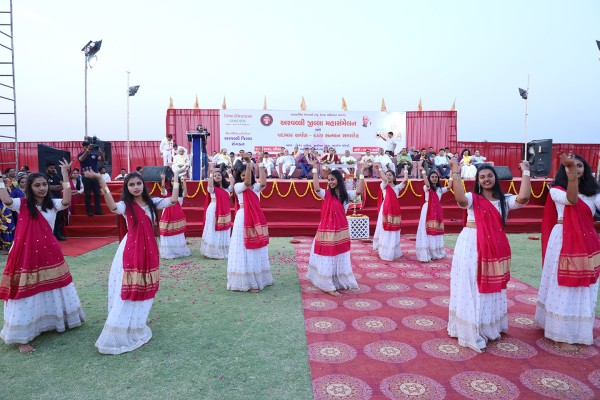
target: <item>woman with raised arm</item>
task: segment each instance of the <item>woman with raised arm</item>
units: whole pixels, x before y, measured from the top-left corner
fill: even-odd
[[[176,192],[179,201],[172,206],[165,208],[161,216],[159,224],[160,239],[159,252],[161,258],[168,259],[172,259],[190,256],[191,252],[187,244],[185,235],[186,221],[186,217],[183,211],[182,206],[184,198],[187,197],[187,192],[186,177],[175,175],[168,184],[165,181],[165,174],[161,172],[161,194],[164,196],[172,196]],[[179,188],[178,190],[174,190],[176,183]]]
[[[555,341],[560,348],[569,351],[577,351],[575,344],[592,345],[594,340],[593,332],[598,291],[598,277],[600,273],[600,241],[593,225],[593,216],[596,208],[600,209],[600,189],[587,162],[579,155],[568,156],[561,154],[562,163],[557,172],[546,203],[542,227],[542,249],[543,267],[537,302],[535,319],[544,330],[545,337]]]
[[[234,222],[228,256],[227,271],[227,290],[255,293],[272,284],[273,280],[270,268],[268,249],[269,238],[267,222],[260,205],[260,193],[266,186],[266,175],[263,164],[259,163],[259,183],[256,182],[249,157],[246,155],[246,168],[237,175],[235,180],[234,189],[239,205]]]
[[[467,221],[456,242],[452,264],[448,330],[449,336],[458,338],[459,345],[481,352],[486,346],[487,341],[499,339],[502,332],[508,332],[506,285],[510,278],[511,249],[505,231],[506,220],[509,210],[520,208],[528,203],[531,193],[529,165],[526,161],[521,161],[522,179],[518,196],[503,194],[495,169],[485,164],[478,168],[473,192],[465,194],[460,174],[460,168],[456,160],[452,158],[450,162],[452,173],[452,182],[455,199],[460,207],[467,209]]]
[[[115,202],[109,189],[99,174],[87,169],[83,176],[98,181],[106,203],[111,212],[125,217],[128,232],[121,241],[112,263],[108,284],[108,316],[102,331],[95,344],[101,354],[120,354],[134,350],[147,343],[152,338],[152,332],[146,324],[155,296],[159,288],[159,251],[155,236],[155,228],[158,223],[157,209],[163,209],[178,203],[179,183],[173,184],[173,192],[170,198],[151,197],[141,175],[136,171],[125,176],[120,202]]]
[[[230,204],[230,193],[232,192],[235,182],[230,168],[222,171],[214,170],[209,166],[208,192],[205,203],[205,216],[200,253],[209,258],[223,259],[228,257],[232,222]],[[222,176],[226,173],[228,174],[229,184]]]
[[[424,201],[421,212],[419,222],[416,239],[416,256],[418,261],[425,262],[429,262],[433,260],[445,258],[446,254],[444,247],[444,234],[443,211],[440,200],[443,194],[448,191],[448,187],[441,187],[439,174],[437,170],[433,169],[427,174],[425,170],[421,168],[421,172],[424,182],[424,192],[423,197]]]
[[[49,189],[47,177],[40,173],[34,173],[28,176],[26,188],[26,198],[11,198],[2,179],[0,179],[0,199],[10,209],[18,212],[19,218],[13,245],[10,250],[0,284],[0,299],[4,300],[4,323],[0,338],[7,344],[17,344],[20,352],[24,354],[36,351],[30,342],[43,332],[55,330],[62,333],[68,328],[79,327],[86,319],[66,261],[56,238],[52,234],[57,212],[69,207],[71,199],[71,190],[68,182],[71,163],[64,160],[59,163],[63,178],[63,199],[52,199]]]
[[[327,190],[320,188],[316,161],[311,161],[313,178],[312,183],[314,193],[322,199],[321,218],[311,250],[309,261],[309,266],[306,277],[315,287],[335,297],[341,296],[338,289],[358,289],[358,284],[353,274],[350,257],[350,237],[346,213],[349,201],[362,194],[364,189],[364,167],[363,174],[359,176],[357,191],[347,191],[341,173],[337,170],[329,171],[327,178]]]
[[[382,192],[383,200],[380,205],[376,227],[373,239],[373,250],[377,252],[382,260],[390,261],[402,257],[403,254],[400,246],[401,234],[401,214],[398,200],[398,196],[400,192],[405,186],[408,179],[408,172],[405,167],[403,180],[397,185],[395,173],[391,170],[384,173],[380,164],[375,164],[382,181],[380,186]]]

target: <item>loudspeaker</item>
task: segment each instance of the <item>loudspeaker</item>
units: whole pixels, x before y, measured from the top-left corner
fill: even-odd
[[[161,182],[161,178],[160,174],[163,173],[165,174],[165,181],[169,181],[173,178],[174,174],[171,168],[167,166],[146,166],[143,168],[142,175],[143,179],[147,182]]]
[[[110,142],[106,142],[99,139],[97,139],[96,144],[101,148],[103,152],[105,157],[105,161],[101,162],[98,163],[98,169],[102,166],[106,167],[108,175],[112,175],[112,157],[111,144]]]
[[[507,166],[494,166],[497,175],[499,180],[512,180],[513,178],[512,174],[509,167]]]
[[[533,176],[542,177],[546,177],[550,175],[552,160],[552,139],[543,139],[541,140],[536,140],[529,142],[527,147],[528,151],[526,159],[530,162],[531,166],[530,168]]]
[[[60,172],[59,161],[64,160],[71,161],[71,155],[69,151],[63,150],[58,149],[47,145],[42,144],[38,144],[38,171],[44,173],[46,172],[46,162],[53,162],[56,166],[57,172],[61,173]]]

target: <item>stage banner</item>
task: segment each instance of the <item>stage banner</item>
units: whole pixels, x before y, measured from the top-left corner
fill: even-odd
[[[406,146],[406,112],[341,111],[239,110],[220,110],[220,146],[236,153],[240,150],[256,152],[257,147],[262,146],[264,151],[278,152],[282,146],[290,150],[297,146],[301,149],[307,147],[314,147],[319,150],[326,146],[335,148],[337,153],[342,155],[346,149],[353,153],[361,153],[368,149],[375,151],[385,143],[378,135],[387,138],[390,131],[394,133],[393,139],[396,143],[395,152]]]

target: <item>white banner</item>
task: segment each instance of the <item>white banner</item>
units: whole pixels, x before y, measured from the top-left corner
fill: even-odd
[[[301,149],[305,147],[314,147],[320,150],[325,146],[334,147],[340,156],[346,149],[353,153],[361,153],[368,149],[375,151],[385,143],[376,136],[380,134],[387,138],[387,132],[393,132],[396,143],[395,153],[406,146],[406,112],[341,111],[232,110],[220,110],[220,146],[236,153],[240,150],[255,152],[258,146],[262,146],[265,152],[278,152],[282,146],[290,150],[297,146]]]

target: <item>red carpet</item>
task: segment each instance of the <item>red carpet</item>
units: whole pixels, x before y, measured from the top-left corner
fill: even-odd
[[[99,248],[118,240],[118,238],[114,237],[98,237],[88,238],[70,237],[67,241],[63,241],[59,242],[64,256],[78,256],[85,253]]]
[[[415,242],[403,238],[402,245],[404,256],[400,261],[384,262],[371,250],[373,245],[352,241],[352,263],[361,290],[357,292],[345,292],[339,299],[322,293],[305,279],[312,238],[302,237],[296,247],[315,400],[326,399],[478,399],[600,399],[600,338],[591,346],[579,346],[576,352],[563,352],[543,337],[543,332],[534,322],[535,306],[537,290],[514,279],[509,284],[508,294],[509,316],[509,332],[497,341],[489,343],[485,352],[481,354],[457,345],[457,340],[447,335],[447,327],[451,258],[424,265],[414,259]],[[600,336],[600,320],[596,319],[595,337]]]

